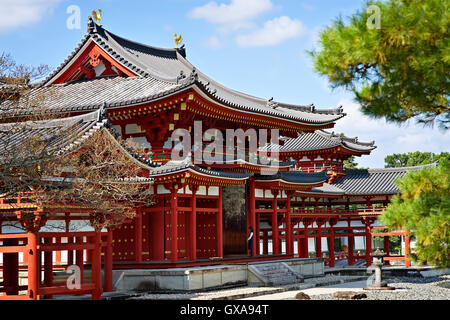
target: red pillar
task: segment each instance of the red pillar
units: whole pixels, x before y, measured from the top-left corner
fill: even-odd
[[[113,262],[112,254],[113,252],[112,242],[113,238],[113,234],[112,229],[108,228],[106,243],[107,243],[105,250],[104,267],[104,291],[107,292],[112,292],[113,290],[112,270]]]
[[[218,209],[217,215],[216,228],[217,238],[217,256],[221,258],[223,257],[223,215],[222,194],[222,188],[220,185],[219,187]]]
[[[255,250],[257,255],[260,255],[260,218],[259,214],[256,214],[256,245]]]
[[[384,243],[384,249],[383,247],[385,254],[386,252],[386,256],[389,256],[390,255],[389,244],[389,236],[385,236],[383,237]],[[385,264],[385,265],[389,265],[389,260],[384,260]]]
[[[252,247],[253,247],[252,256],[256,256],[256,225],[256,220],[255,199],[255,182],[253,177],[249,178],[249,227],[251,226],[253,230]]]
[[[354,260],[354,237],[353,235],[349,235],[348,238],[348,263],[349,265],[353,265],[355,261]],[[353,230],[351,229],[348,230],[349,233],[353,233]]]
[[[28,234],[28,246],[27,244],[28,250],[28,292],[27,294],[30,299],[35,300],[39,299],[38,291],[39,287],[40,279],[40,253],[37,248],[39,236],[38,237],[38,232],[33,231],[29,231]]]
[[[285,220],[286,229],[285,227],[286,241],[286,253],[289,255],[293,254],[293,234],[291,223],[291,198],[293,193],[291,192],[287,192],[286,208],[287,210]]]
[[[333,227],[331,225],[331,227],[329,230],[328,244],[327,242],[328,247],[330,262],[330,267],[334,267],[335,261],[334,242],[334,238],[335,236]]]
[[[366,225],[366,265],[369,266],[372,264],[372,255],[371,257],[372,249],[372,240],[370,224],[368,225]]]
[[[6,295],[18,295],[19,291],[19,253],[16,252],[12,253],[3,253],[3,283]],[[18,246],[18,239],[3,239],[4,246]],[[0,222],[0,232],[1,230],[1,220]]]
[[[193,261],[197,260],[197,221],[196,216],[197,218],[196,205],[196,194],[198,187],[196,186],[190,186],[191,191],[192,189],[191,206],[191,212],[189,222],[190,220],[190,232],[189,253],[189,257],[191,261]]]
[[[143,235],[142,208],[137,208],[135,224],[135,256],[137,264],[142,262],[142,249]]]
[[[76,250],[75,253],[75,260],[76,264],[80,269],[80,277],[81,275],[80,283],[83,283],[84,273],[84,250],[80,249],[82,250]],[[76,243],[78,244],[82,244],[83,242],[83,237],[75,237]]]
[[[178,261],[178,221],[177,198],[177,188],[172,188],[171,193],[171,212],[170,216],[171,226],[171,261],[175,263],[176,262]]]
[[[268,232],[269,231],[265,230],[263,232],[263,253],[264,255],[268,255]]]
[[[309,239],[308,234],[306,229],[305,231],[305,236],[302,243],[303,247],[303,252],[304,256],[302,257],[306,258],[309,258]]]
[[[410,256],[410,240],[409,231],[406,231],[405,234],[405,265],[406,267],[410,267],[411,265],[410,261],[408,257],[409,254]]]
[[[44,280],[45,286],[49,287],[53,285],[53,251],[45,251],[44,254]],[[44,238],[44,243],[47,244],[52,244],[52,239],[53,238],[49,237],[48,238]],[[45,298],[51,299],[53,295],[46,295]]]
[[[272,193],[274,197],[272,201],[272,211],[273,209],[272,216],[272,254],[279,254],[279,235],[278,226],[277,205],[277,199],[278,191],[272,191]]]
[[[316,257],[321,258],[322,256],[322,248],[321,243],[322,245],[321,238],[321,230],[320,228],[317,232],[319,233],[315,236],[315,245]]]
[[[57,252],[56,250],[55,257],[55,264],[57,265],[61,265],[62,263],[61,252],[59,249]],[[55,243],[58,244],[62,243],[61,242],[61,238],[60,237],[56,237],[55,239]]]
[[[95,287],[92,293],[92,300],[101,300],[102,289],[101,284],[102,286],[101,275],[101,231],[97,231],[93,238],[95,244],[92,255],[92,281]]]

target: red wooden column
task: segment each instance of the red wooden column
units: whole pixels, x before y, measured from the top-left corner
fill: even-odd
[[[268,232],[267,230],[263,230],[263,253],[264,255],[268,255]]]
[[[217,256],[221,258],[223,257],[223,215],[222,194],[222,186],[219,186],[218,208],[217,215],[216,228],[217,238],[216,236],[217,244]]]
[[[143,209],[140,207],[136,209],[135,230],[135,256],[137,264],[142,262],[142,251],[143,231],[143,226],[142,217]]]
[[[286,207],[287,210],[285,218],[285,222],[286,228],[285,227],[286,241],[286,253],[290,255],[293,254],[293,232],[291,224],[291,198],[295,192],[291,191],[287,191],[286,194],[287,194]]]
[[[328,241],[327,246],[328,244],[328,249],[330,262],[329,266],[332,267],[334,267],[335,261],[334,242],[335,233],[334,235],[334,229],[331,227],[329,230],[329,234]]]
[[[6,295],[18,295],[19,291],[19,255],[18,251],[13,253],[3,253],[3,284]],[[18,239],[3,239],[4,246],[18,246]],[[0,222],[0,232],[1,230],[1,220]]]
[[[198,260],[197,259],[197,217],[196,194],[199,186],[193,185],[188,187],[192,190],[191,205],[191,210],[189,222],[190,223],[189,230],[190,241],[189,242],[189,259],[192,261]]]
[[[249,227],[251,226],[253,230],[252,247],[253,247],[252,256],[256,256],[257,255],[256,248],[256,242],[257,244],[256,237],[257,228],[256,225],[256,220],[255,199],[255,184],[254,177],[250,177],[249,180]]]
[[[92,281],[95,287],[92,293],[92,300],[100,300],[101,298],[102,290],[101,267],[101,230],[96,231],[94,238],[93,236],[94,243],[94,247],[92,255]]]
[[[113,251],[112,243],[113,237],[113,233],[111,228],[108,228],[107,236],[106,240],[106,244],[104,260],[104,292],[112,292],[113,290],[112,268],[113,266],[113,259],[112,255]]]
[[[321,230],[319,227],[318,233],[315,237],[315,245],[316,257],[320,258],[322,257],[322,253],[321,244],[322,244],[321,239]]]
[[[278,220],[277,201],[278,191],[276,190],[272,190],[272,193],[274,197],[272,201],[272,250],[272,254],[279,254],[279,241]]]
[[[177,195],[178,187],[174,186],[168,190],[171,190],[171,193],[170,209],[171,233],[170,237],[171,241],[171,261],[174,263],[178,261],[178,209],[177,211],[178,205],[178,199]]]
[[[410,258],[409,260],[408,255],[410,255],[410,238],[409,231],[405,231],[405,263],[405,267],[410,267],[411,265]]]
[[[383,247],[385,254],[386,252],[386,256],[389,256],[390,255],[389,246],[389,236],[384,236],[383,239],[384,241],[383,245],[384,249]],[[385,265],[389,265],[389,260],[384,260]]]
[[[55,264],[57,265],[61,265],[62,263],[61,251],[59,249],[57,252],[56,250],[55,257]],[[61,239],[60,237],[56,237],[55,239],[55,243],[57,244],[61,244]]]
[[[45,251],[44,254],[44,280],[45,286],[50,287],[53,285],[53,251]],[[52,244],[52,237],[46,237],[48,238],[44,238],[44,244]],[[45,295],[45,299],[50,299],[54,296],[50,295]]]
[[[372,259],[373,259],[371,255],[372,251],[372,242],[371,229],[370,225],[374,222],[370,220],[372,219],[367,218],[363,218],[363,223],[365,224],[366,228],[366,234],[365,232],[366,240],[366,265],[369,266],[372,264]]]
[[[256,250],[256,255],[260,255],[260,221],[260,216],[257,212],[256,215],[256,245],[255,252]]]
[[[81,280],[80,278],[80,283],[83,283],[84,273],[84,250],[82,249],[75,251],[75,260],[76,264],[80,269],[80,274]],[[83,237],[74,237],[76,243],[79,244],[83,244]]]
[[[334,225],[336,225],[337,221],[337,219],[333,218],[329,220],[330,227],[329,232],[329,238],[328,247],[330,262],[330,267],[334,267],[335,261],[335,255],[334,244],[335,238]]]
[[[355,261],[354,260],[354,237],[353,235],[349,235],[348,238],[348,263],[349,265],[353,265]],[[353,234],[353,229],[350,228],[347,232]]]
[[[30,299],[35,300],[40,299],[38,294],[40,279],[40,253],[38,249],[37,250],[39,236],[37,231],[28,231],[28,242],[27,246],[28,260],[28,290],[27,294]]]

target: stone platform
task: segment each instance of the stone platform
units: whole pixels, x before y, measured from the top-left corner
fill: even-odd
[[[236,286],[255,285],[268,285],[254,274],[253,270],[255,266],[264,264],[265,266],[270,265],[274,267],[281,264],[288,268],[292,274],[297,274],[301,278],[315,277],[324,275],[323,259],[317,258],[305,259],[290,259],[274,260],[262,262],[219,265],[195,267],[157,269],[135,269],[113,270],[113,282],[114,290],[118,292],[143,291],[166,292],[178,292],[212,290]]]

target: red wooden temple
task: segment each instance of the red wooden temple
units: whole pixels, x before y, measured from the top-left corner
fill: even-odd
[[[73,126],[75,135],[56,148],[69,153],[73,145],[81,144],[85,136],[99,130],[112,129],[111,143],[121,143],[121,139],[131,138],[140,145],[141,152],[130,154],[149,178],[141,183],[150,184],[155,205],[135,208],[135,218],[121,225],[105,230],[86,229],[81,231],[72,228],[77,221],[90,219],[93,210],[77,206],[38,207],[24,196],[12,199],[2,199],[0,203],[0,222],[17,222],[23,230],[3,226],[0,233],[0,248],[3,280],[0,284],[0,299],[38,299],[58,294],[91,293],[96,300],[105,292],[112,290],[112,269],[181,267],[311,256],[323,257],[326,265],[333,267],[337,261],[347,260],[349,265],[365,262],[370,266],[373,236],[384,236],[384,249],[388,254],[385,260],[404,260],[408,267],[409,239],[407,231],[385,232],[377,219],[394,194],[399,192],[393,181],[413,168],[345,170],[342,162],[352,156],[368,155],[375,147],[373,142],[363,142],[327,131],[346,114],[340,109],[318,109],[313,105],[293,105],[255,97],[227,88],[197,70],[186,58],[186,49],[162,49],[134,42],[114,34],[93,22],[90,17],[86,35],[68,58],[52,73],[34,88],[36,94],[50,90],[58,93],[51,96],[48,103],[49,112],[61,123],[61,127]],[[248,147],[254,140],[244,135],[244,157],[230,151],[220,156],[227,161],[212,163],[205,158],[198,161],[190,156],[180,160],[172,159],[172,152],[177,142],[171,138],[178,128],[193,134],[196,121],[201,121],[201,137],[209,130],[225,134],[227,129],[256,129],[258,138],[262,129],[266,129],[270,140],[272,129],[277,129],[282,139],[259,147],[258,153],[273,159],[268,163],[250,160]],[[54,278],[53,272],[74,264],[91,272],[77,291],[69,290],[65,284]],[[405,250],[397,257],[389,253],[389,236],[400,235],[405,238]],[[249,226],[255,231],[252,256],[246,251]],[[16,117],[1,116],[0,132],[7,129],[8,123],[19,121]],[[38,124],[42,133],[55,128],[54,120],[45,120]],[[28,270],[28,285],[20,285],[19,270]],[[65,231],[52,231],[52,226],[59,223],[65,224]],[[207,142],[196,146],[205,152],[210,146]],[[18,144],[26,134],[17,137]],[[194,133],[190,142],[194,146]]]

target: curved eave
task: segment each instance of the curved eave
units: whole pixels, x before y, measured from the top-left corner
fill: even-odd
[[[223,163],[219,164],[214,163],[205,165],[211,166],[215,168],[221,168],[240,169],[249,170],[256,173],[262,170],[266,170],[271,171],[271,170],[288,171],[293,163],[286,164],[282,162],[280,165],[274,164],[273,165],[267,164],[252,163],[247,161],[239,160],[227,161]]]
[[[311,190],[312,191],[299,191],[295,193],[295,196],[305,197],[316,197],[335,198],[340,198],[344,196],[344,193],[335,193],[315,192]]]
[[[236,175],[232,176],[220,175],[220,173],[209,170],[203,170],[194,166],[188,166],[188,167],[177,169],[173,171],[154,174],[150,173],[150,177],[154,178],[156,183],[160,183],[169,182],[173,180],[179,179],[183,179],[191,182],[195,181],[198,183],[204,182],[207,183],[232,185],[239,184],[244,184],[251,175]]]
[[[294,150],[278,151],[279,154],[284,156],[299,155],[315,153],[338,153],[349,154],[357,156],[366,154],[370,154],[376,147],[374,147],[369,150],[362,150],[351,148],[343,144],[337,144],[334,146],[330,146],[326,148],[320,147],[301,150]],[[341,152],[340,148],[345,149],[346,152]],[[268,152],[277,152],[275,151],[265,151]]]
[[[330,128],[334,127],[334,123],[346,114],[341,114],[329,121],[319,122],[315,123],[302,120],[296,118],[292,116],[282,116],[278,114],[272,114],[268,112],[258,112],[254,110],[242,106],[238,106],[232,105],[220,100],[209,92],[201,85],[197,82],[195,83],[197,84],[194,88],[195,91],[200,94],[202,98],[223,108],[228,111],[232,111],[236,112],[241,113],[247,116],[254,116],[273,119],[277,119],[285,122],[289,124],[293,124],[300,127],[307,128],[309,127],[312,131],[319,129]]]
[[[320,187],[326,180],[319,182],[310,183],[300,182],[294,182],[279,178],[271,180],[258,180],[256,177],[255,182],[257,187],[261,187],[279,189],[286,188],[284,189],[295,190],[309,190],[314,187]]]

